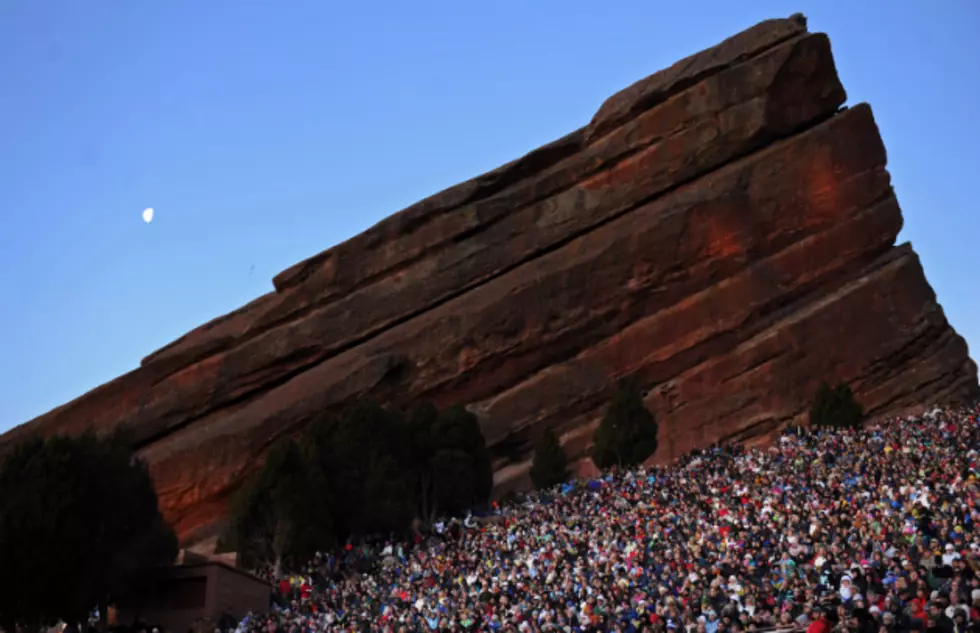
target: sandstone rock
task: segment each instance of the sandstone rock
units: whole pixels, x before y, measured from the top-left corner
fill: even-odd
[[[500,486],[525,483],[530,444],[543,427],[556,427],[579,472],[590,472],[590,435],[617,380],[630,375],[647,390],[646,401],[660,421],[659,461],[720,439],[763,440],[786,424],[801,421],[819,380],[847,380],[872,415],[889,415],[927,401],[956,402],[978,395],[976,369],[961,338],[948,326],[911,248],[894,244],[903,220],[885,169],[885,152],[868,105],[839,110],[845,98],[825,35],[807,33],[803,18],[767,21],[639,82],[605,101],[588,125],[501,168],[423,200],[349,240],[278,274],[274,291],[146,356],[140,368],[6,434],[5,443],[28,432],[67,433],[129,426],[154,476],[163,509],[186,543],[213,535],[230,495],[278,437],[301,430],[311,417],[366,393],[398,407],[426,397],[441,405],[464,402],[477,413],[496,455]]]

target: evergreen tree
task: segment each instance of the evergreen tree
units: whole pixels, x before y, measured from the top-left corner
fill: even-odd
[[[407,417],[408,437],[406,441],[411,455],[408,466],[415,476],[418,516],[430,523],[442,513],[456,514],[487,501],[493,485],[492,460],[476,416],[461,406],[455,406],[441,412],[430,404],[422,404],[411,411]]]
[[[229,513],[230,533],[232,544],[246,565],[264,565],[274,568],[277,578],[281,573],[284,559],[291,556],[306,558],[333,541],[333,524],[330,510],[331,490],[325,474],[305,455],[294,441],[288,438],[278,441],[270,450],[262,468],[233,498]]]
[[[0,544],[0,627],[13,632],[15,623],[32,630],[60,619],[72,624],[84,621],[92,610],[126,598],[140,575],[148,568],[172,564],[177,554],[177,540],[158,509],[158,499],[145,463],[135,457],[131,445],[119,435],[105,439],[89,433],[74,437],[33,438],[16,445],[0,464]]]
[[[623,383],[614,395],[608,409],[594,435],[594,444],[593,461],[600,468],[608,468],[612,466],[629,467],[642,463],[655,452],[658,444],[657,437],[658,428],[655,419],[646,407],[638,390],[628,383]]]
[[[862,407],[857,401],[850,387],[842,382],[832,387],[825,381],[819,386],[809,413],[809,418],[811,426],[846,428],[858,428],[865,418]]]
[[[353,402],[338,416],[325,416],[313,422],[297,441],[283,440],[272,447],[262,470],[237,494],[232,505],[229,529],[223,540],[223,548],[236,548],[244,561],[279,566],[285,557],[305,557],[333,542],[355,536],[406,532],[417,516],[429,522],[442,514],[458,514],[487,501],[493,482],[491,459],[476,417],[461,406],[440,412],[430,404],[420,405],[405,415],[366,399]]]
[[[476,500],[476,492],[477,481],[473,458],[464,451],[456,449],[444,449],[437,452],[428,466],[431,474],[433,484],[432,488],[436,511],[440,514],[460,514],[473,507]]]
[[[455,451],[466,455],[469,459],[469,469],[472,479],[472,493],[465,508],[461,508],[445,499],[436,498],[440,512],[455,512],[488,502],[493,486],[493,477],[492,458],[481,430],[476,416],[461,405],[456,405],[440,412],[431,432],[435,439],[436,453],[433,459],[437,458],[440,451]]]
[[[539,489],[549,488],[564,482],[569,478],[568,459],[560,444],[559,439],[553,429],[547,428],[535,444],[530,475],[534,486]]]
[[[354,534],[373,534],[405,531],[414,517],[413,479],[409,459],[410,436],[401,416],[370,400],[362,399],[352,403],[338,416],[327,416],[314,423],[307,431],[304,442],[319,470],[326,474],[332,486],[332,509],[338,536],[342,538]]]

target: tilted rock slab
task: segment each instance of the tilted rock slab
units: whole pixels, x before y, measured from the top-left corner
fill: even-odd
[[[617,381],[632,376],[646,392],[646,402],[660,423],[659,461],[717,441],[765,439],[785,425],[804,422],[809,401],[821,380],[849,382],[868,413],[883,417],[926,402],[958,403],[978,395],[977,372],[963,340],[949,327],[910,245],[894,245],[903,221],[885,166],[885,151],[868,105],[847,108],[826,35],[807,33],[803,17],[764,22],[631,86],[605,102],[588,125],[505,166],[419,202],[344,242],[277,275],[274,292],[195,330],[144,359],[140,368],[6,434],[4,442],[37,430],[47,434],[128,428],[151,467],[165,514],[186,542],[206,537],[222,519],[228,498],[278,437],[301,431],[313,416],[366,393],[398,407],[427,398],[442,406],[463,401],[477,414],[496,453],[500,487],[524,482],[530,445],[544,427],[557,428],[573,458],[586,456],[593,430]]]

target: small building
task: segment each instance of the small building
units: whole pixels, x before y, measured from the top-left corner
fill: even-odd
[[[223,561],[184,553],[176,566],[150,571],[134,593],[135,597],[127,604],[117,606],[115,620],[119,623],[131,623],[137,621],[160,627],[169,633],[185,633],[201,620],[208,620],[216,624],[224,615],[239,620],[249,612],[264,612],[269,609],[272,589],[270,583]]]

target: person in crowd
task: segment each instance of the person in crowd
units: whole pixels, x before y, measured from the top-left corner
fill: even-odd
[[[430,535],[402,542],[390,538],[352,543],[338,552],[324,552],[276,585],[281,598],[269,614],[253,614],[238,623],[235,633],[441,633],[445,632],[538,633],[736,633],[773,630],[818,633],[980,633],[980,530],[975,526],[980,518],[980,406],[891,420],[856,430],[803,428],[786,431],[769,447],[750,450],[734,444],[697,451],[671,465],[611,471],[591,481],[530,495],[498,510],[492,519],[441,520]]]

